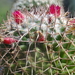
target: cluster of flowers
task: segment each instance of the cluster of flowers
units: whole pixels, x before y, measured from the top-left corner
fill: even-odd
[[[47,14],[51,14],[55,16],[55,17],[59,17],[60,15],[60,11],[61,7],[57,5],[53,4],[49,6]],[[14,21],[18,24],[22,23],[25,18],[24,14],[19,10],[17,10],[13,12]],[[41,32],[38,32],[39,35],[38,40],[39,41],[45,41],[45,38]],[[50,19],[49,19],[50,21],[52,20]]]
[[[51,14],[57,18],[60,16],[61,12],[59,11],[61,11],[61,7],[57,5],[53,4],[51,5],[50,5],[48,9],[47,14]],[[12,14],[14,18],[14,21],[18,24],[23,23],[24,19],[25,19],[25,15],[19,10],[15,10]],[[6,44],[11,44],[16,42],[18,41],[14,39],[9,37],[5,37],[7,38],[4,38],[3,43]],[[45,39],[44,35],[40,32],[38,32],[39,34],[38,41],[45,41]],[[75,19],[74,19],[69,22],[71,23],[75,23]],[[49,22],[51,22],[51,18],[50,17]]]
[[[47,13],[49,14],[53,14],[55,17],[59,17],[60,15],[60,11],[61,7],[57,5],[53,4],[49,6],[49,9]],[[23,13],[19,10],[17,10],[13,12],[13,16],[15,21],[17,24],[22,23],[25,17]]]

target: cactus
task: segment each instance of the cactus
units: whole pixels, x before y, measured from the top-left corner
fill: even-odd
[[[32,4],[33,6],[31,7],[30,5],[28,8],[28,6],[21,10],[21,9],[15,11],[19,11],[21,13],[15,13],[16,17],[15,17],[13,13],[6,19],[8,20],[3,22],[5,23],[1,25],[0,33],[1,31],[0,40],[0,56],[1,60],[0,63],[3,67],[3,74],[6,75],[73,75],[75,74],[74,69],[75,71],[75,55],[74,57],[75,51],[75,32],[74,34],[75,29],[74,22],[75,24],[75,19],[73,18],[67,18],[65,17],[67,13],[62,14],[62,7],[59,5],[54,5],[56,4],[49,5],[48,2],[46,3],[39,2],[39,6],[36,1],[33,0]],[[4,39],[6,39],[6,43],[4,43]],[[15,19],[19,20],[18,21],[18,23],[17,23]],[[11,43],[12,40],[16,40],[15,41]],[[8,37],[9,39],[9,40],[7,39]],[[20,19],[20,23],[19,21]]]

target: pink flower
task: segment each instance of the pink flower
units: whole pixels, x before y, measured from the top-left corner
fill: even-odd
[[[57,17],[60,16],[60,11],[61,7],[57,5],[52,4],[49,8],[49,14],[52,14]]]
[[[3,43],[6,44],[11,44],[17,42],[17,40],[9,37],[5,37],[7,38],[4,38]]]
[[[18,22],[18,24],[23,22],[24,18],[25,18],[23,12],[22,14],[20,10],[17,10],[13,12],[14,19],[17,24]]]
[[[75,24],[75,19],[73,19],[69,21],[69,24]]]

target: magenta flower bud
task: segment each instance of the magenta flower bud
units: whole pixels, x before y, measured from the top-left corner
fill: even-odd
[[[18,24],[22,23],[25,17],[23,13],[22,14],[20,10],[17,10],[12,13],[14,18],[15,22]]]
[[[60,11],[61,7],[57,5],[52,4],[49,8],[49,14],[53,14],[54,16],[59,17],[60,15]]]
[[[4,37],[3,43],[6,44],[11,44],[17,42],[17,40],[13,38],[7,37],[5,39]]]

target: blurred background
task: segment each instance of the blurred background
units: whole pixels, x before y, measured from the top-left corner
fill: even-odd
[[[10,10],[14,2],[15,1],[17,0],[0,0],[0,22],[1,24],[3,18],[5,21],[6,17],[6,14],[9,13]]]

